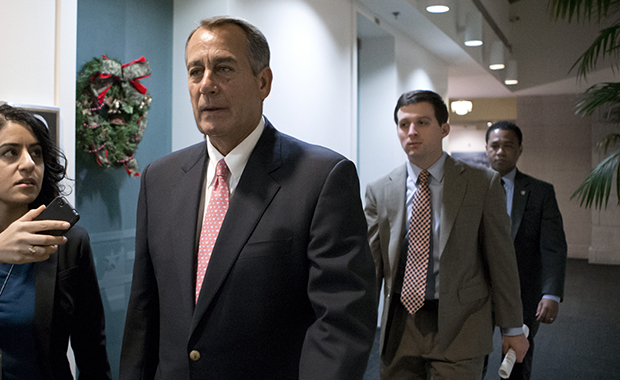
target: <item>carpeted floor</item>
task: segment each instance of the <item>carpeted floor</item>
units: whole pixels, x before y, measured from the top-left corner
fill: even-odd
[[[561,305],[557,321],[551,325],[541,325],[536,338],[536,350],[534,356],[533,371],[531,380],[607,380],[620,379],[620,266],[591,265],[585,260],[570,259],[567,264],[565,292],[565,299]],[[484,380],[500,379],[497,373],[500,363],[501,337],[496,331],[494,342],[495,350],[490,356],[488,372]],[[363,380],[378,380],[379,374],[378,333]]]

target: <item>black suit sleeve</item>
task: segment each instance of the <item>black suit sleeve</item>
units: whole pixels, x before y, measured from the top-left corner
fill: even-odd
[[[75,317],[76,323],[71,334],[71,341],[79,374],[79,379],[110,379],[111,375],[107,357],[104,315],[104,311],[88,236],[84,236],[80,241],[80,252],[81,284],[80,288],[79,301],[76,305],[76,313]]]
[[[381,289],[383,281],[383,260],[381,256],[381,243],[379,229],[379,221],[377,204],[377,200],[372,187],[368,186],[366,190],[366,196],[365,213],[368,226],[368,238],[375,265],[375,273],[377,285],[376,292],[377,299],[378,301],[381,294]]]
[[[563,226],[562,217],[557,202],[553,186],[549,185],[546,189],[542,206],[540,237],[541,267],[542,281],[542,294],[548,294],[557,296],[563,298],[565,271],[567,252],[567,245]]]
[[[54,376],[61,377],[69,371],[66,354],[69,337],[75,357],[80,379],[109,380],[111,376],[106,349],[106,342],[104,312],[88,234],[85,230],[79,227],[75,227],[67,233],[67,243],[59,248],[58,257],[58,271],[54,299],[54,311],[50,334],[49,356],[50,362]]]
[[[311,222],[308,250],[309,268],[308,295],[317,320],[308,328],[300,362],[300,379],[362,379],[376,330],[377,306],[375,293],[374,266],[367,241],[366,221],[362,210],[358,180],[354,165],[349,161],[343,159],[334,166],[324,183]]]
[[[143,171],[138,203],[136,235],[136,244],[134,268],[130,301],[128,307],[122,346],[120,369],[120,379],[153,379],[158,365],[159,339],[159,300],[153,264],[150,257],[147,238],[147,198],[146,181],[148,169],[148,165]]]

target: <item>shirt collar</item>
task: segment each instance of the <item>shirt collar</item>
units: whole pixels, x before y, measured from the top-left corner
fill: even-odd
[[[432,178],[438,182],[441,183],[443,179],[445,161],[447,156],[447,152],[443,152],[442,156],[429,168],[427,170]],[[414,180],[414,183],[417,183],[417,179],[419,175],[423,170],[414,164],[407,160],[407,170],[408,176]]]
[[[508,183],[513,186],[514,186],[514,184],[516,176],[516,166],[513,170],[501,178],[505,181],[504,182]]]
[[[212,144],[207,135],[207,150],[209,157],[207,172],[209,184],[214,180],[217,162],[224,158],[231,174],[229,181],[229,185],[234,187],[240,178],[251,153],[256,145],[264,129],[265,123],[264,117],[261,116],[260,121],[256,128],[240,143],[224,157]]]

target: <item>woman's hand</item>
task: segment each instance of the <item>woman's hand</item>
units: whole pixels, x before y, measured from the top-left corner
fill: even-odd
[[[70,224],[64,221],[48,220],[34,221],[33,219],[41,213],[46,207],[41,205],[39,208],[30,210],[20,218],[8,226],[4,231],[0,233],[0,263],[22,264],[30,262],[35,262],[47,260],[51,254],[57,251],[57,246],[66,243],[67,239],[63,236],[55,236],[36,233],[40,231],[53,230],[65,230],[69,228]]]

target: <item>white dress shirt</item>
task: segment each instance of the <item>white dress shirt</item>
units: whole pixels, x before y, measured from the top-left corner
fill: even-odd
[[[265,124],[264,117],[261,117],[260,122],[251,134],[248,136],[224,157],[211,143],[208,136],[206,137],[207,143],[207,150],[209,157],[206,175],[204,181],[204,194],[203,219],[206,212],[208,204],[215,181],[216,167],[218,162],[222,159],[224,159],[230,171],[230,175],[228,180],[229,194],[231,200],[234,192],[251,154],[263,132]],[[202,219],[198,222],[202,225]]]

